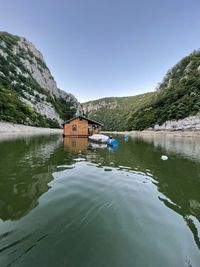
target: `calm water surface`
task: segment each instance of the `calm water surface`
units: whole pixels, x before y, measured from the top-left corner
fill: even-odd
[[[0,266],[27,267],[162,267],[200,267],[200,139],[185,139],[161,138],[144,140],[130,137],[126,143],[122,137],[118,137],[120,144],[118,148],[114,150],[103,147],[91,146],[86,139],[63,139],[59,136],[42,136],[13,138],[8,136],[0,140]],[[168,154],[169,160],[163,162],[160,158],[162,154]]]

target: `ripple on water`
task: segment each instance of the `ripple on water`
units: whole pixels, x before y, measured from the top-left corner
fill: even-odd
[[[108,167],[99,168],[93,164],[86,162],[76,162],[74,170],[65,170],[53,174],[55,179],[52,183],[52,188],[59,180],[59,199],[64,198],[67,205],[64,210],[72,216],[67,218],[66,227],[62,229],[62,234],[74,229],[79,228],[79,232],[83,233],[86,232],[90,235],[91,228],[99,229],[100,233],[110,236],[107,241],[111,245],[111,239],[116,240],[116,248],[119,244],[117,240],[122,238],[127,241],[122,245],[130,251],[130,245],[133,249],[132,256],[138,258],[142,258],[144,252],[148,257],[150,253],[154,253],[154,250],[160,251],[160,257],[156,256],[158,262],[162,263],[162,259],[167,262],[176,262],[176,253],[174,253],[174,246],[177,248],[181,245],[179,238],[183,240],[190,238],[188,233],[184,234],[185,230],[185,226],[180,218],[170,210],[165,208],[159,198],[159,194],[154,180],[151,174],[148,176],[143,173],[134,171],[124,167],[120,169],[109,167],[109,171],[107,172]],[[155,248],[149,249],[153,242]],[[177,238],[174,237],[173,232],[177,233]],[[137,253],[134,255],[134,248],[136,248]],[[187,254],[186,248],[181,249]],[[159,235],[159,239],[154,238]],[[171,259],[166,256],[170,255]],[[170,247],[170,243],[174,245]],[[62,244],[62,241],[57,242]],[[168,244],[165,249],[166,243]]]
[[[54,178],[48,185],[52,188],[40,198],[38,208],[34,210],[24,219],[24,232],[33,233],[23,239],[18,239],[19,243],[9,243],[11,247],[1,246],[5,253],[9,248],[13,255],[13,265],[19,267],[22,260],[26,266],[34,266],[34,260],[40,259],[44,266],[81,266],[82,261],[88,267],[113,266],[117,267],[124,266],[135,266],[135,261],[143,266],[155,266],[185,266],[185,259],[190,259],[191,254],[186,244],[191,242],[191,237],[181,217],[166,207],[160,199],[164,196],[158,191],[153,178],[143,173],[125,168],[121,169],[102,165],[100,169],[97,164],[80,160],[71,165],[59,165],[56,172],[52,173]],[[5,238],[10,234],[5,232],[0,238]],[[15,245],[20,247],[17,253],[14,249]],[[38,226],[36,220],[38,218]]]

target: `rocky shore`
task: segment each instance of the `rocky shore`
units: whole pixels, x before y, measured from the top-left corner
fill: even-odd
[[[62,134],[62,129],[57,129],[47,128],[28,126],[19,124],[15,124],[7,122],[0,122],[0,135],[13,134]]]
[[[200,137],[200,131],[170,131],[166,130],[162,131],[147,130],[145,131],[133,131],[115,132],[103,132],[106,134],[115,134],[126,135],[138,137],[158,137],[162,136],[171,137]]]
[[[7,122],[0,122],[0,135],[11,134],[62,134],[63,130],[61,129],[46,128],[29,126],[19,124],[15,124]],[[118,132],[114,131],[110,132],[106,131],[101,133],[110,134],[116,134],[133,136],[138,137],[154,137],[158,136],[185,137],[200,137],[200,131],[171,131],[165,130],[161,131],[147,130],[145,131],[130,131]]]

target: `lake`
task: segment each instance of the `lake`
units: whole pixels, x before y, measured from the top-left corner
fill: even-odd
[[[145,139],[131,137],[126,142],[123,136],[117,136],[120,145],[114,149],[88,143],[88,139],[64,139],[56,134],[48,136],[32,136],[23,137],[7,136],[0,139],[0,267],[25,267],[130,267],[200,267],[200,138],[172,138],[160,137]],[[160,160],[162,155],[168,155],[167,161]]]

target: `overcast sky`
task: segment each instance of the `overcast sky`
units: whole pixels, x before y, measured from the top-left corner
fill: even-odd
[[[154,90],[156,86],[162,79],[167,70],[183,57],[200,47],[200,0],[194,0],[97,0],[36,0],[32,1],[22,0],[0,0],[0,30],[23,36],[32,42],[43,54],[47,64],[59,87],[65,91],[73,93],[80,102],[110,96],[122,96],[133,95]]]

